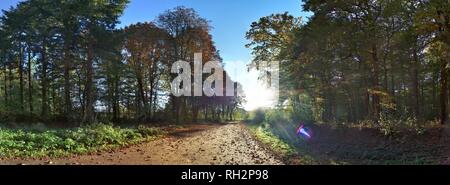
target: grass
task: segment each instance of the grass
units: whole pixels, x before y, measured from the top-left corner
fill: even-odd
[[[250,125],[249,127],[250,132],[254,135],[256,139],[263,143],[263,144],[268,146],[275,152],[282,155],[291,155],[295,153],[295,152],[294,148],[289,145],[273,134],[269,131],[266,130],[261,127],[253,125]]]
[[[304,153],[300,154],[293,146],[285,142],[274,134],[269,130],[265,129],[260,126],[254,125],[248,125],[251,134],[259,141],[270,148],[274,152],[282,158],[285,164],[294,165],[306,165],[317,164],[316,160],[312,157]]]
[[[71,154],[81,154],[94,152],[121,147],[153,139],[163,134],[161,129],[141,126],[134,128],[122,128],[107,124],[95,124],[73,129],[47,129],[43,127],[35,128],[16,129],[0,128],[0,157],[42,157],[46,156],[53,157],[58,157],[67,156]]]

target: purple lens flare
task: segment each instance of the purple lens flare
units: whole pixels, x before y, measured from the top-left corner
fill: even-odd
[[[299,136],[305,140],[310,140],[312,137],[313,136],[312,129],[311,129],[308,127],[304,126],[304,124],[301,124],[298,128],[296,132],[297,136]]]

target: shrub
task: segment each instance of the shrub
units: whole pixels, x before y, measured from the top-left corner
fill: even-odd
[[[399,131],[398,130],[396,126],[398,126],[399,122],[393,117],[389,114],[386,114],[385,112],[381,112],[383,113],[380,113],[380,118],[378,123],[380,131],[385,135],[390,135],[394,134]]]
[[[426,129],[424,124],[420,124],[416,117],[415,116],[411,116],[406,113],[402,114],[399,116],[397,116],[391,113],[384,111],[380,113],[380,119],[378,125],[383,134],[387,135],[391,135],[404,131],[412,132],[418,135],[422,134],[424,133]]]

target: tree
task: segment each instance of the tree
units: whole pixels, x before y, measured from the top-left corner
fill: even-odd
[[[165,56],[164,49],[166,46],[168,39],[167,33],[152,23],[137,23],[139,24],[129,26],[125,28],[125,41],[124,45],[126,54],[127,62],[131,67],[134,72],[138,86],[137,89],[138,107],[139,117],[146,117],[150,112],[149,108],[151,107],[153,95],[156,93],[155,86],[156,81],[161,73],[159,65],[166,65],[160,62]],[[145,77],[149,77],[146,81]],[[148,86],[151,89],[147,89]]]
[[[86,71],[85,90],[84,96],[86,100],[84,106],[83,123],[92,123],[94,120],[94,107],[96,102],[94,84],[94,70],[95,50],[102,44],[97,41],[97,37],[101,36],[106,37],[114,29],[115,25],[118,21],[118,17],[122,14],[129,0],[117,0],[107,1],[97,0],[93,1],[85,0],[80,3],[82,12],[81,25],[82,33],[85,44],[86,56],[86,60],[83,66]]]
[[[428,0],[430,1],[425,1],[419,5],[419,9],[416,13],[415,20],[415,27],[419,34],[425,35],[432,38],[431,39],[430,47],[435,47],[439,50],[437,54],[440,59],[440,98],[441,106],[440,116],[441,124],[445,124],[448,119],[448,109],[447,111],[448,103],[448,74],[449,54],[450,32],[450,2],[443,0]]]
[[[196,31],[201,30],[208,32],[210,28],[207,21],[199,16],[195,10],[190,8],[180,7],[175,8],[167,11],[158,16],[157,25],[163,29],[170,35],[171,45],[169,61],[174,62],[180,60],[189,61],[193,61],[194,54],[195,50],[190,50],[191,41],[195,40],[196,34],[195,36]],[[184,106],[186,99],[182,97],[177,97],[170,95],[170,102],[172,102],[172,107],[175,119],[178,124],[181,120],[181,115],[184,110]],[[176,76],[172,75],[170,78],[170,82]]]

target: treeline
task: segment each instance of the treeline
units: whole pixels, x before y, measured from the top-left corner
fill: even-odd
[[[305,24],[299,19],[286,13],[267,16],[252,24],[251,28],[247,33],[247,38],[251,41],[247,46],[253,49],[255,57],[254,65],[258,66],[258,61],[282,61],[280,66],[280,107],[292,111],[296,120],[308,120],[322,122],[356,122],[364,120],[370,120],[376,123],[389,119],[403,120],[410,119],[419,121],[430,120],[440,120],[441,125],[448,121],[449,85],[450,2],[445,0],[396,1],[384,0],[329,1],[312,0],[303,0],[303,10],[314,13]]]
[[[221,59],[210,34],[210,27],[207,20],[200,17],[193,9],[178,7],[164,12],[153,22],[139,23],[120,29],[116,28],[119,18],[128,4],[128,0],[91,0],[69,1],[30,0],[24,1],[4,12],[0,22],[0,63],[1,67],[0,118],[2,122],[32,122],[39,121],[48,122],[53,121],[57,122],[90,123],[98,121],[116,122],[129,120],[136,121],[187,121],[233,119],[233,114],[239,108],[242,98],[237,96],[227,97],[177,97],[170,95],[170,83],[176,75],[170,72],[171,64],[179,60],[193,62],[194,53],[202,53],[204,62]]]

